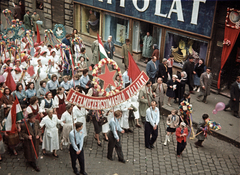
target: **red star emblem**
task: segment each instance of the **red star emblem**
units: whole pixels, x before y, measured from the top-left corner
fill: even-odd
[[[116,72],[115,70],[113,71],[109,71],[108,67],[105,63],[105,73],[103,74],[98,75],[97,77],[102,80],[104,81],[104,85],[103,89],[105,90],[108,86],[109,85],[111,85],[115,87],[115,84],[113,78]]]

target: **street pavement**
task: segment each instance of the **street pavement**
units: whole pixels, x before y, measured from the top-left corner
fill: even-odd
[[[102,147],[97,146],[97,142],[94,138],[94,128],[92,123],[87,123],[87,129],[88,135],[84,143],[85,162],[86,172],[90,175],[173,175],[183,174],[190,175],[211,175],[236,175],[240,174],[240,153],[239,149],[230,143],[218,139],[210,135],[206,139],[203,144],[204,148],[195,148],[194,145],[195,140],[187,140],[187,146],[183,153],[181,158],[176,157],[176,148],[177,144],[175,134],[170,139],[170,143],[166,146],[163,145],[166,132],[166,117],[164,116],[160,118],[159,131],[159,135],[155,144],[155,148],[151,150],[145,148],[144,143],[144,128],[134,128],[132,133],[126,133],[122,134],[122,145],[124,157],[127,160],[125,164],[119,162],[115,151],[114,154],[114,161],[107,160],[107,146],[108,142],[104,141],[102,135],[99,136],[102,142]],[[69,175],[74,174],[71,167],[70,156],[67,147],[64,147],[63,151],[58,151],[59,158],[54,158],[51,153],[43,156],[41,152],[37,163],[41,170],[39,173],[35,172],[25,161],[22,149],[20,145],[17,150],[18,152],[18,156],[11,155],[7,152],[2,156],[4,160],[0,162],[0,175],[33,175],[37,174],[42,175]]]

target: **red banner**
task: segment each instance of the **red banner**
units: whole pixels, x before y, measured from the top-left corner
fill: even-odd
[[[90,97],[82,94],[74,90],[70,90],[66,99],[68,102],[77,106],[82,107],[87,109],[98,110],[110,108],[120,104],[127,100],[136,94],[140,89],[144,87],[144,86],[148,81],[149,79],[145,72],[142,71],[135,81],[126,88],[118,93],[112,96],[108,97]]]

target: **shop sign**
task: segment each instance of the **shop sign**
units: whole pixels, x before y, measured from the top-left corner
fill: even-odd
[[[134,79],[134,82],[126,88],[118,93],[112,96],[108,97],[92,97],[84,95],[74,90],[70,90],[66,99],[69,103],[88,109],[97,110],[106,109],[111,108],[120,104],[129,99],[133,96],[142,88],[143,88],[149,79],[145,72],[142,71],[141,73],[135,81]]]
[[[85,4],[100,8],[130,16],[145,20],[180,29],[199,34],[207,36],[211,36],[212,25],[214,14],[215,6],[216,2],[209,0],[194,0],[190,1],[184,0],[74,0]]]

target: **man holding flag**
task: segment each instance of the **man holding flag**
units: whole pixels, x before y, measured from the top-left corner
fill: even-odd
[[[41,131],[38,120],[36,120],[36,116],[32,113],[28,114],[28,121],[20,127],[22,128],[21,132],[21,135],[24,139],[23,145],[24,149],[24,155],[31,167],[32,166],[38,173],[40,170],[36,164],[36,159],[38,155],[39,153],[39,146]],[[37,155],[35,155],[36,153]]]

